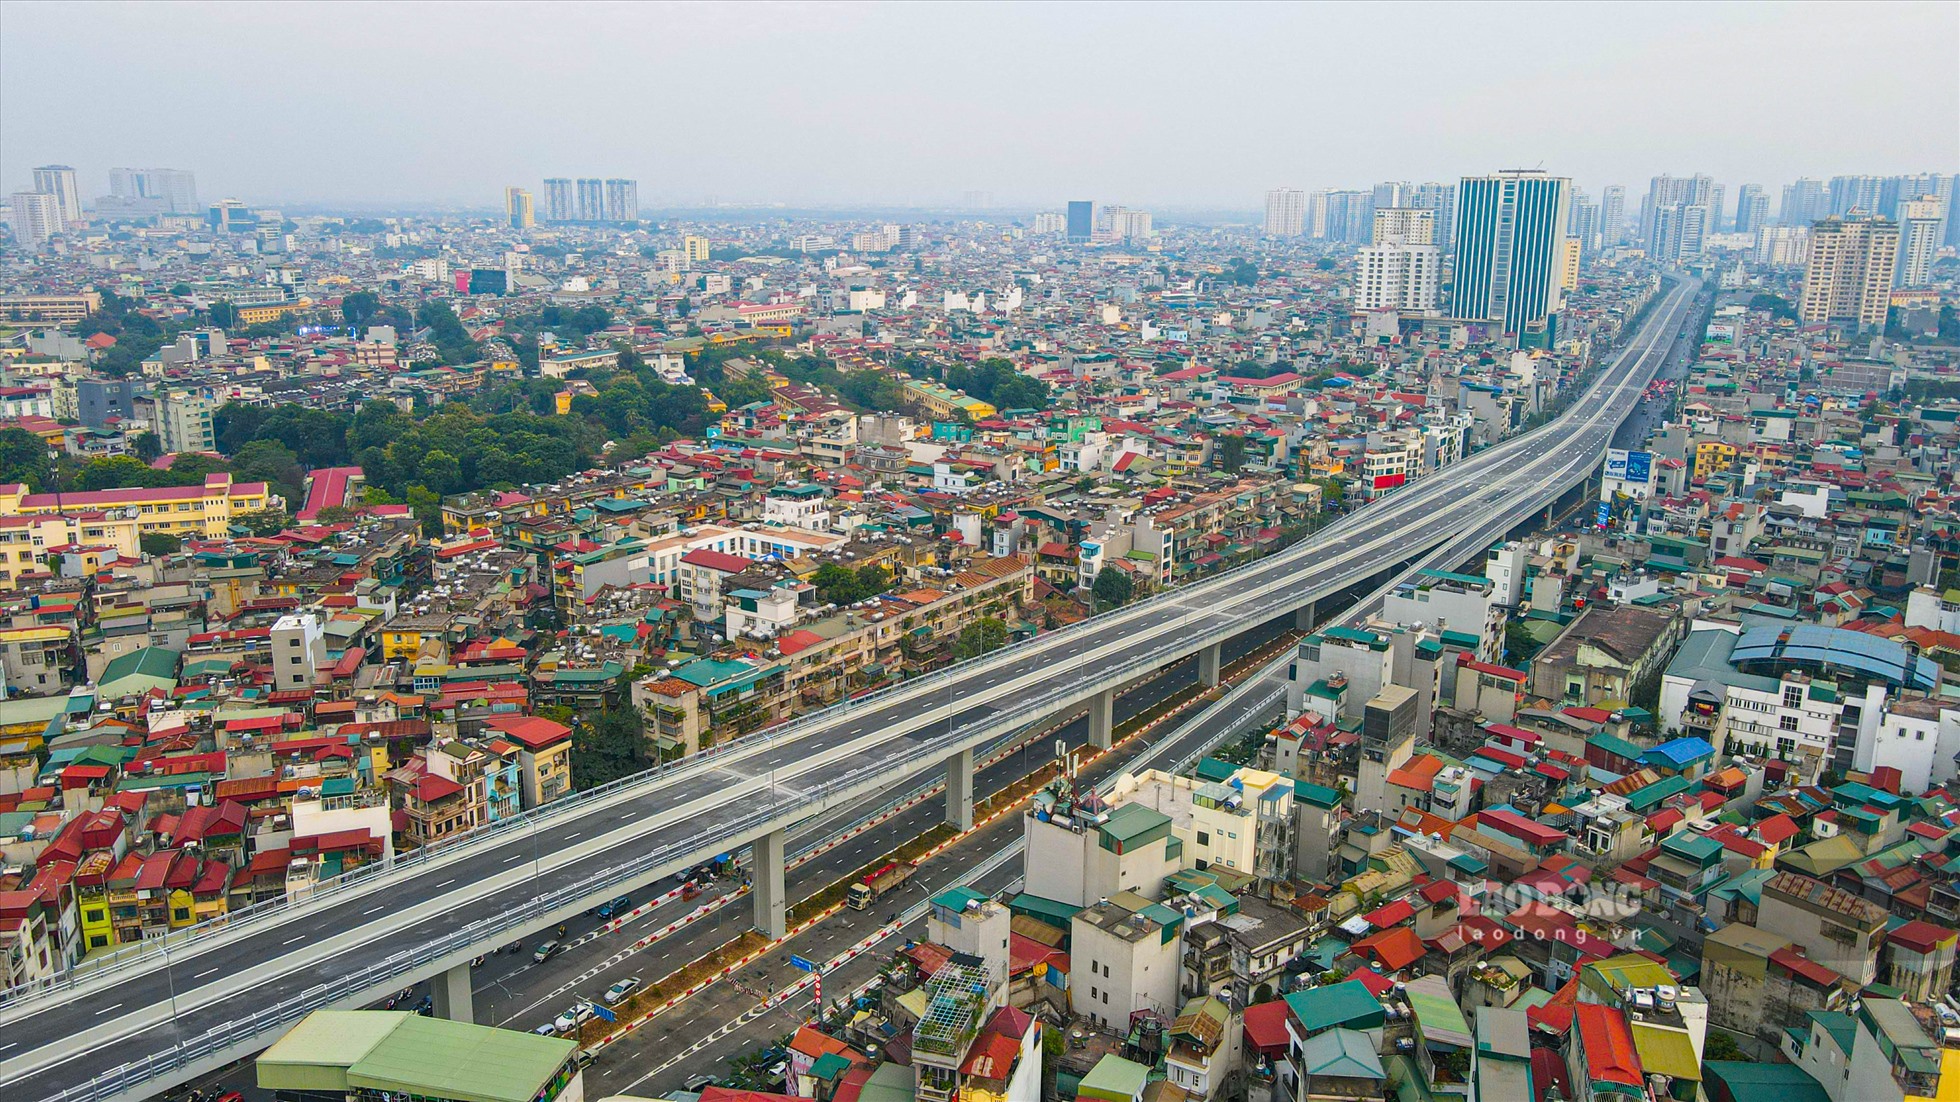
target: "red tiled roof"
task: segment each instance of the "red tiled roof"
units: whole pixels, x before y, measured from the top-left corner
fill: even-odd
[[[752,565],[750,561],[734,555],[703,548],[692,551],[682,557],[680,561],[685,564],[732,573],[739,573]]]
[[[1398,971],[1408,967],[1423,957],[1427,949],[1411,927],[1394,927],[1358,940],[1350,947],[1349,952],[1368,958],[1390,971]]]
[[[822,636],[805,629],[798,629],[780,636],[776,641],[778,650],[784,655],[793,655],[826,641]]]
[[[1772,952],[1768,958],[1770,962],[1793,974],[1804,978],[1821,987],[1834,986],[1841,978],[1838,973],[1824,965],[1810,960],[1794,947],[1786,946]]]
[[[1409,920],[1414,915],[1414,907],[1407,899],[1393,901],[1362,916],[1366,922],[1378,930],[1384,930]]]
[[[60,507],[65,509],[84,508],[92,506],[113,507],[130,504],[157,503],[204,497],[205,487],[200,486],[112,489],[92,491],[70,491],[60,494],[28,494],[22,498],[20,506],[23,510]],[[229,487],[229,497],[265,495],[266,482],[236,483]]]
[[[498,716],[486,721],[485,726],[503,733],[535,750],[555,743],[569,736],[571,732],[569,727],[546,718],[534,716]]]
[[[1915,918],[1890,931],[1886,938],[1888,944],[1897,944],[1920,953],[1929,953],[1942,943],[1951,943],[1956,937],[1956,931]]]
[[[434,802],[460,793],[465,789],[462,785],[450,779],[431,774],[426,774],[420,778],[416,788],[417,798],[424,802]]]
[[[1244,1008],[1242,1019],[1247,1045],[1268,1055],[1275,1055],[1285,1050],[1289,1042],[1287,1026],[1287,1007],[1284,1001],[1274,1000]]]
[[[1644,1089],[1644,1076],[1630,1027],[1624,1015],[1617,1009],[1599,1004],[1581,1003],[1574,1008],[1587,1068],[1587,1077],[1594,1083],[1612,1083]]]

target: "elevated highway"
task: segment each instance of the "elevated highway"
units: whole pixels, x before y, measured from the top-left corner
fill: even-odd
[[[783,860],[786,828],[812,816],[877,798],[924,767],[946,766],[948,822],[971,824],[973,751],[1014,732],[1086,706],[1093,740],[1107,745],[1115,692],[1156,669],[1196,655],[1203,679],[1216,682],[1221,641],[1280,616],[1310,618],[1316,600],[1390,578],[1401,565],[1445,546],[1470,550],[1585,480],[1676,338],[1699,284],[1675,280],[1658,296],[1644,323],[1559,419],[1427,477],[1266,559],[867,697],[828,709],[478,832],[476,836],[332,884],[307,901],[271,905],[122,954],[0,1002],[0,1086],[17,1098],[113,1099],[146,1097],[262,1049],[311,1009],[361,1007],[419,980],[432,979],[439,1013],[468,1018],[471,958],[552,927],[604,899],[654,883],[716,854],[754,846],[756,926],[774,936],[784,929]]]

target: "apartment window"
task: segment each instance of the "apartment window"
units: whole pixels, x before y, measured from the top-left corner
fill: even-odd
[[[1790,685],[1783,688],[1783,703],[1785,707],[1798,708],[1802,706],[1802,690],[1800,686]]]
[[[1779,726],[1781,730],[1795,732],[1798,728],[1798,719],[1794,716],[1786,715],[1779,718]]]
[[[1208,846],[1210,841],[1208,832],[1204,831],[1198,831],[1196,835],[1197,844],[1200,846]]]

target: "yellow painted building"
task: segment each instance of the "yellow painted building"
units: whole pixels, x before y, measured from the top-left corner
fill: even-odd
[[[425,633],[419,629],[397,628],[389,627],[382,632],[382,656],[384,661],[391,661],[417,658],[425,640]]]
[[[244,306],[234,307],[238,312],[238,325],[263,325],[268,322],[277,321],[287,315],[313,309],[313,300],[309,298],[299,298],[289,302],[268,302],[253,306]]]
[[[974,422],[997,416],[997,409],[989,403],[926,380],[907,380],[902,387],[905,396],[934,418],[944,419],[953,417],[956,413],[963,413]]]
[[[44,557],[49,548],[82,547],[92,570],[108,557],[136,557],[140,554],[138,516],[119,512],[70,514],[0,517],[0,591],[14,590],[21,575],[46,568]]]
[[[1697,481],[1730,470],[1737,455],[1737,449],[1732,445],[1717,441],[1704,441],[1697,444],[1693,472],[1693,476]]]
[[[25,484],[0,484],[0,519],[26,516],[63,515],[82,519],[84,543],[94,514],[119,514],[135,523],[137,535],[152,533],[217,538],[228,535],[231,524],[241,515],[270,508],[276,501],[265,482],[234,483],[229,474],[212,474],[203,485],[154,488],[125,488],[57,493],[28,493]],[[113,526],[105,519],[99,530],[105,539],[114,536]]]

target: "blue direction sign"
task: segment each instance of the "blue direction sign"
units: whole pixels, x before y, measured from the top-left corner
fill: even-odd
[[[788,959],[791,965],[799,970],[807,972],[814,972],[818,970],[818,966],[811,961],[799,956],[793,955]]]

